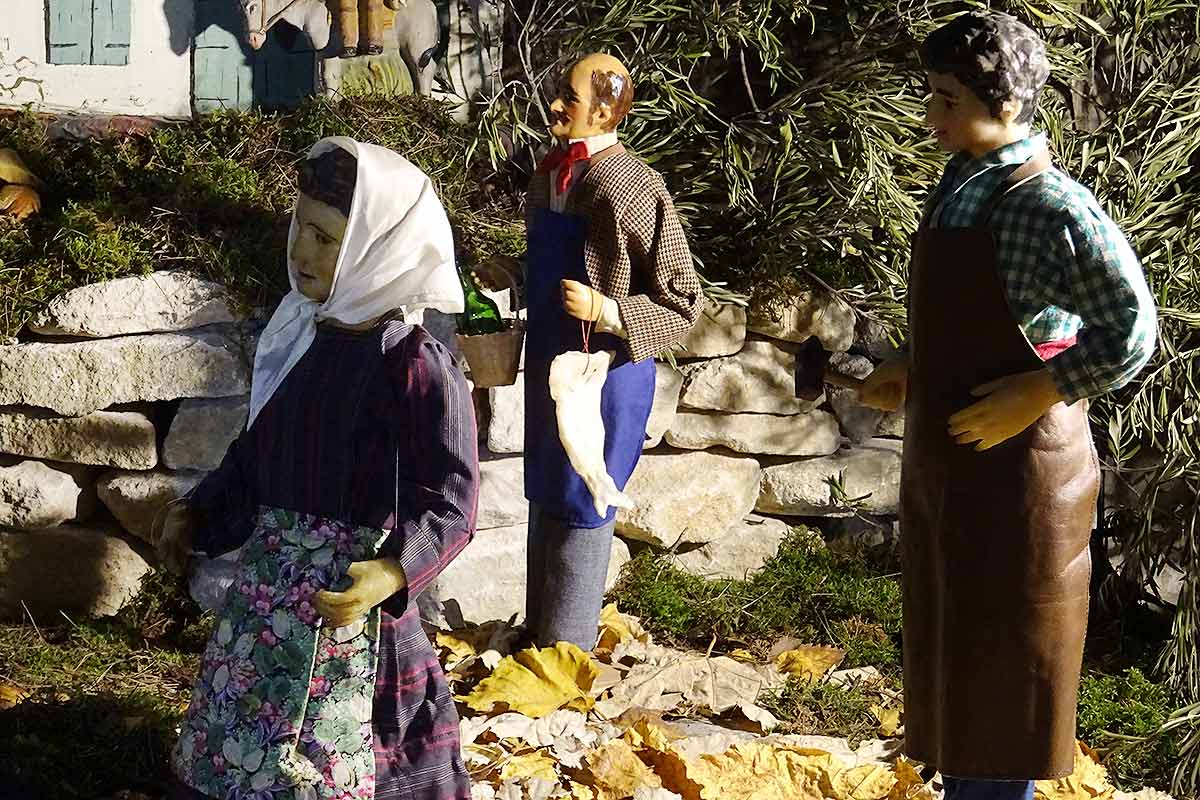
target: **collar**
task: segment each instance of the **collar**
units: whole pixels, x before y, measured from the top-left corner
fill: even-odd
[[[1046,148],[1046,133],[1039,133],[1023,139],[997,148],[978,157],[973,157],[968,153],[960,153],[954,157],[955,173],[960,184],[984,172],[1002,166],[1023,164],[1031,158],[1041,149]]]
[[[613,132],[607,133],[581,139],[572,139],[568,141],[568,145],[583,141],[587,147],[589,157],[596,154],[617,144],[619,140],[617,133]]]

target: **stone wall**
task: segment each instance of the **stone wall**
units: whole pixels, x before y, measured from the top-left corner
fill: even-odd
[[[20,341],[0,348],[0,616],[112,614],[136,594],[142,576],[151,568],[156,524],[167,506],[215,468],[246,420],[254,338],[252,324],[235,318],[221,288],[182,273],[163,272],[86,287],[62,296],[28,326]],[[658,362],[657,392],[644,456],[627,489],[638,507],[620,514],[609,583],[638,548],[665,548],[680,567],[707,577],[745,577],[776,552],[790,525],[820,518],[830,534],[889,536],[898,500],[899,442],[904,420],[863,409],[850,392],[832,389],[815,404],[794,397],[793,361],[797,343],[818,335],[843,371],[864,375],[886,346],[860,329],[848,307],[802,296],[778,320],[732,307],[710,309],[688,338],[675,363]],[[482,484],[477,538],[422,597],[430,621],[506,619],[522,611],[528,506],[523,498],[523,382],[475,392],[480,426]],[[229,561],[209,563],[192,591],[210,604],[218,600]],[[832,500],[826,479],[838,474],[849,497],[861,498],[858,513]],[[429,313],[424,324],[454,349],[453,319]]]
[[[795,398],[794,355],[799,344],[816,335],[833,355],[834,367],[861,377],[892,350],[876,329],[857,323],[854,313],[840,302],[805,295],[774,316],[731,306],[709,309],[671,363],[657,362],[657,392],[643,457],[627,489],[638,508],[617,515],[618,546],[611,565],[610,584],[629,553],[648,546],[673,551],[672,560],[683,569],[705,577],[745,578],[776,553],[790,526],[802,523],[820,525],[835,546],[853,541],[878,544],[893,537],[898,500],[902,414],[884,414],[860,406],[853,392],[831,387],[813,404]],[[426,615],[436,620],[508,618],[521,613],[524,597],[524,536],[529,514],[522,494],[523,378],[516,385],[477,391],[483,478],[478,537],[426,595]],[[832,501],[827,478],[840,476],[846,496],[860,500],[856,508]]]
[[[61,296],[27,326],[20,341],[0,346],[0,615],[58,619],[60,610],[70,616],[112,614],[137,593],[142,577],[152,568],[154,523],[169,502],[188,490],[216,465],[245,419],[254,344],[253,327],[235,317],[222,288],[183,273],[161,272],[85,287]]]

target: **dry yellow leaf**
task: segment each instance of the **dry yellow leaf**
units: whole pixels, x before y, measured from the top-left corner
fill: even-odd
[[[439,646],[447,650],[450,656],[453,656],[453,660],[462,660],[478,654],[474,645],[469,639],[461,638],[456,632],[445,632],[439,631],[436,636],[436,641]]]
[[[889,800],[912,800],[920,796],[925,788],[925,783],[920,774],[913,763],[904,758],[900,758],[895,761],[894,770],[896,781],[889,795]]]
[[[654,724],[643,718],[634,723],[631,727],[627,729],[623,737],[628,744],[634,748],[648,748],[660,751],[666,751],[670,746],[671,741],[680,737],[671,734],[663,728]]]
[[[556,761],[540,751],[523,755],[510,757],[504,764],[500,776],[502,781],[526,777],[540,778],[557,782],[559,778],[555,770]]]
[[[28,692],[14,684],[9,683],[4,681],[0,681],[0,710],[11,708],[16,706],[28,698]]]
[[[570,787],[572,800],[596,800],[596,796],[590,787],[575,782],[571,782]]]
[[[1036,800],[1094,800],[1094,798],[1111,798],[1116,790],[1110,783],[1106,768],[1097,761],[1088,749],[1081,743],[1077,743],[1074,761],[1074,771],[1072,775],[1061,779],[1036,782]]]
[[[596,651],[611,652],[619,645],[632,641],[638,641],[649,642],[649,636],[637,618],[621,613],[615,604],[608,604],[602,609],[599,624],[599,641],[596,647]]]
[[[776,656],[774,663],[781,672],[815,681],[820,679],[828,672],[839,664],[845,656],[845,651],[837,648],[814,646],[808,646],[782,652]]]
[[[897,781],[895,774],[886,764],[870,764],[835,772],[830,777],[832,796],[841,800],[883,800],[889,796]]]
[[[729,653],[728,652],[728,657],[740,662],[747,663],[753,663],[758,661],[750,651],[743,649],[737,649]]]
[[[626,740],[615,738],[585,756],[585,763],[592,780],[592,788],[597,792],[597,800],[623,800],[632,796],[639,787],[662,788],[662,780],[637,755]]]
[[[834,796],[831,777],[842,770],[842,763],[827,752],[793,747],[779,747],[760,742],[750,742],[735,746],[722,755],[703,755],[698,761],[687,763],[687,778],[701,787],[698,797],[671,786],[666,787],[678,792],[687,800],[821,800]]]
[[[468,696],[461,699],[473,710],[488,713],[500,706],[536,719],[561,708],[583,712],[588,711],[595,703],[588,690],[599,673],[590,656],[572,643],[559,642],[552,648],[531,648],[505,658],[499,663],[492,675],[480,682]]]
[[[891,708],[885,708],[880,705],[872,705],[869,710],[872,715],[879,722],[878,733],[885,738],[895,737],[900,727],[903,707],[899,705]]]

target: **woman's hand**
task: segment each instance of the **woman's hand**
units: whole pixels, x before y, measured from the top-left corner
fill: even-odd
[[[161,562],[167,570],[176,575],[184,574],[193,548],[195,524],[195,513],[183,502],[176,502],[168,508],[163,518],[156,545],[156,549]]]
[[[333,628],[342,627],[360,620],[407,584],[406,576],[398,561],[390,557],[353,563],[347,570],[353,584],[343,592],[321,591],[314,596],[312,603],[323,619],[323,626]]]

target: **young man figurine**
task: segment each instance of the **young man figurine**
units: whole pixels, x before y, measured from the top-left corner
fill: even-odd
[[[954,154],[930,200],[914,244],[909,280],[909,352],[881,365],[863,384],[862,401],[885,411],[907,402],[901,498],[904,605],[904,664],[907,754],[942,771],[948,800],[1030,800],[1035,781],[1072,773],[1076,706],[1089,598],[1089,544],[1098,484],[1098,465],[1088,426],[1087,400],[1125,385],[1144,367],[1155,348],[1156,314],[1139,262],[1121,232],[1088,191],[1051,165],[1044,134],[1030,134],[1037,99],[1050,73],[1043,43],[1029,27],[1002,13],[972,11],[930,34],[921,50],[931,92],[926,118],[941,146]]]
[[[595,643],[615,524],[615,508],[602,517],[594,509],[591,494],[569,462],[558,435],[549,384],[550,362],[568,350],[614,351],[616,355],[604,385],[600,412],[605,427],[604,456],[609,473],[622,491],[640,456],[655,389],[654,357],[682,338],[698,318],[704,300],[686,239],[661,176],[621,147],[615,130],[632,107],[634,88],[629,72],[615,57],[596,53],[577,61],[563,77],[558,98],[552,103],[550,131],[560,143],[543,161],[529,186],[527,208],[528,264],[527,289],[525,484],[530,507],[526,632],[541,646],[567,640],[589,651]]]

